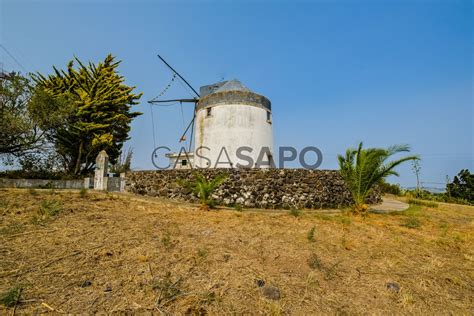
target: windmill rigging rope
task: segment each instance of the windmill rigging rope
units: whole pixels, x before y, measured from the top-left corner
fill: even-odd
[[[186,128],[185,125],[184,113],[183,108],[182,102],[180,102],[180,107],[182,119],[183,131]],[[186,147],[188,143],[188,142],[186,139],[185,141]]]
[[[173,75],[169,82],[165,87],[156,97],[151,100],[154,101],[155,101],[165,94],[171,86],[174,81],[176,78],[176,74],[173,74]]]
[[[163,103],[157,104],[153,104],[153,106],[166,107],[172,106],[177,104],[180,102],[178,101],[169,101],[169,103]]]
[[[154,98],[150,101],[158,101],[158,99],[164,95],[168,90],[177,77],[177,73],[173,71],[173,75],[170,81],[160,93]],[[169,101],[173,103],[168,103],[156,104],[156,105],[165,107],[168,106],[172,106],[178,103],[179,102],[180,104],[180,109],[182,118],[183,130],[185,127],[184,113],[183,109],[182,102],[177,101],[178,102]],[[150,107],[151,117],[153,132],[153,140],[154,148],[156,148],[155,124],[154,119],[154,115],[152,105],[150,102]],[[178,81],[184,89],[190,96],[194,98],[194,96],[191,91],[180,79],[182,79],[180,75],[177,81]],[[186,139],[185,141],[186,145],[188,142]]]
[[[153,108],[151,104],[150,103],[151,119],[152,123],[152,127],[153,131],[152,130],[153,139],[153,143],[154,147],[153,150],[157,149],[156,148],[156,144],[155,127],[154,117]]]

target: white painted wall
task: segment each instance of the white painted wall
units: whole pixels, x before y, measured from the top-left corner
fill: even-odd
[[[169,161],[169,169],[190,169],[192,164],[194,164],[193,159],[193,155],[188,153],[187,157],[183,152],[180,157],[179,155],[179,161],[178,158],[178,154],[174,153],[176,154],[165,155],[168,157]],[[187,162],[184,166],[182,163],[183,159],[184,160],[188,161]],[[188,160],[189,157],[189,162]]]
[[[270,114],[270,122],[267,121],[267,110],[256,106],[237,104],[212,105],[211,115],[207,117],[207,108],[199,109],[196,115],[194,164],[198,167],[205,168],[209,167],[226,168],[230,168],[230,164],[222,164],[216,165],[221,149],[224,145],[234,168],[238,163],[248,165],[247,161],[238,159],[236,155],[236,149],[242,146],[247,146],[253,149],[251,153],[245,151],[245,155],[252,157],[254,162],[253,169],[262,147],[269,147],[273,156],[273,134]],[[228,158],[223,152],[218,162],[227,162]],[[210,150],[204,149],[196,151],[200,146],[207,146]],[[210,165],[208,161],[196,155],[205,156],[211,160]],[[267,156],[264,161],[268,161]]]

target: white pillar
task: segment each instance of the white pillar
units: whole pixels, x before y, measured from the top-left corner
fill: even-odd
[[[107,184],[108,162],[108,156],[105,150],[102,150],[98,155],[96,159],[96,164],[94,180],[94,189],[97,190],[107,190]]]
[[[125,183],[126,179],[125,178],[126,174],[124,173],[120,173],[120,187],[119,191],[122,192],[126,191],[125,190]]]
[[[88,177],[86,178],[84,178],[83,188],[88,189],[89,189],[90,183],[90,178]]]

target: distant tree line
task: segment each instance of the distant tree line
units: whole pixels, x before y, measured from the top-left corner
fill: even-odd
[[[449,197],[453,198],[467,201],[474,205],[474,174],[471,174],[468,169],[464,169],[459,172],[457,176],[455,176],[452,182],[448,184],[446,190]]]
[[[130,168],[131,151],[124,155],[122,151],[124,142],[129,139],[130,126],[133,119],[142,113],[131,111],[132,106],[137,104],[142,94],[132,92],[136,88],[125,85],[123,76],[116,71],[121,61],[116,61],[112,55],[108,55],[103,62],[83,64],[77,57],[69,62],[64,71],[53,66],[53,73],[48,75],[38,73],[25,76],[15,73],[0,81],[0,159],[7,164],[18,164],[23,171],[30,173],[55,170],[66,175],[77,176],[88,174],[93,170],[97,154],[102,150],[106,150],[112,165],[117,165],[116,169],[123,169],[123,165]]]
[[[445,193],[435,193],[419,188],[412,190],[404,190],[397,184],[393,184],[382,181],[378,184],[383,193],[392,194],[402,196],[408,196],[416,198],[438,201],[443,202],[466,204],[474,204],[474,174],[471,174],[468,169],[463,169],[454,177],[453,181],[446,184]]]

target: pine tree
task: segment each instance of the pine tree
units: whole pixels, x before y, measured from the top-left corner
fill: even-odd
[[[124,142],[129,139],[128,135],[132,119],[136,117],[142,113],[131,111],[131,106],[137,104],[142,94],[133,94],[134,87],[130,87],[124,84],[124,77],[118,74],[117,69],[120,63],[112,55],[108,55],[105,60],[96,65],[91,62],[86,66],[77,58],[69,62],[66,71],[53,67],[55,73],[47,76],[38,73],[32,77],[37,84],[37,94],[45,93],[55,100],[65,100],[69,108],[64,120],[57,124],[50,125],[48,117],[58,111],[64,111],[64,107],[58,108],[56,102],[43,102],[33,103],[36,108],[36,112],[56,150],[63,159],[66,171],[75,174],[84,174],[90,172],[94,166],[95,158],[101,150],[106,150],[112,163],[115,163],[120,154]],[[78,68],[74,69],[74,61],[78,63]]]

